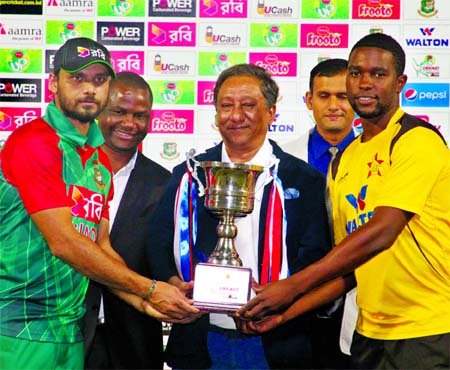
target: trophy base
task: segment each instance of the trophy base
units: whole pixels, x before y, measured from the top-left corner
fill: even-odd
[[[224,313],[236,312],[240,307],[247,303],[250,297],[252,272],[250,268],[211,264],[207,263],[198,263],[195,269],[195,279],[193,295],[194,302],[194,306],[198,308],[209,312]]]

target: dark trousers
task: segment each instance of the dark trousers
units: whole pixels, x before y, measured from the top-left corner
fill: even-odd
[[[351,349],[352,357],[352,361],[355,368],[360,369],[435,369],[450,369],[450,333],[400,340],[383,340],[371,339],[354,332]]]
[[[334,312],[328,317],[324,315],[314,317],[312,323],[312,347],[313,369],[351,369],[351,357],[341,352],[339,342],[343,310],[343,304],[338,310]]]
[[[107,350],[105,327],[104,325],[97,325],[94,338],[92,344],[90,348],[89,353],[86,353],[85,362],[85,369],[111,369],[112,365],[109,361],[109,356]]]

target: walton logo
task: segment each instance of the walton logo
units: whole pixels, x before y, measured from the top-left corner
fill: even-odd
[[[354,194],[349,194],[345,196],[347,200],[352,206],[355,210],[355,212],[358,212],[358,210],[363,211],[365,208],[366,203],[365,202],[365,197],[366,199],[368,185],[363,185],[357,197],[356,198]]]
[[[427,36],[432,36],[432,32],[433,33],[435,29],[434,27],[432,28],[420,28],[420,32],[421,30],[422,35]]]
[[[405,38],[406,46],[413,47],[449,47],[449,38],[432,38],[433,34],[436,30],[435,27],[421,27],[419,28],[421,35],[426,37],[424,38]]]
[[[374,213],[373,211],[363,212],[365,210],[366,204],[365,200],[367,195],[367,191],[368,185],[364,185],[356,197],[354,194],[347,194],[345,197],[346,199],[355,210],[356,214],[357,214],[356,218],[350,219],[347,223],[346,227],[347,235],[351,233],[361,226],[368,222],[368,220],[372,217]]]

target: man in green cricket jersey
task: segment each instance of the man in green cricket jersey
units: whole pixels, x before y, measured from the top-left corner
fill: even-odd
[[[177,323],[199,312],[181,292],[173,286],[144,277],[127,268],[120,256],[112,249],[109,239],[108,202],[112,197],[111,170],[107,157],[98,147],[104,142],[101,132],[93,121],[106,105],[110,79],[115,76],[107,48],[85,37],[68,40],[57,52],[54,61],[54,72],[49,75],[49,86],[55,97],[48,107],[45,115],[15,130],[7,140],[0,155],[0,369],[79,369],[83,367],[83,339],[78,325],[84,313],[84,297],[90,278],[110,287],[115,293],[139,310],[160,319]]]

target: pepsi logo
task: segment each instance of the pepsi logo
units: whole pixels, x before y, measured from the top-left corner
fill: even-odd
[[[413,101],[417,98],[418,94],[417,90],[413,89],[414,88],[410,88],[406,90],[404,94],[405,99],[409,101]]]

